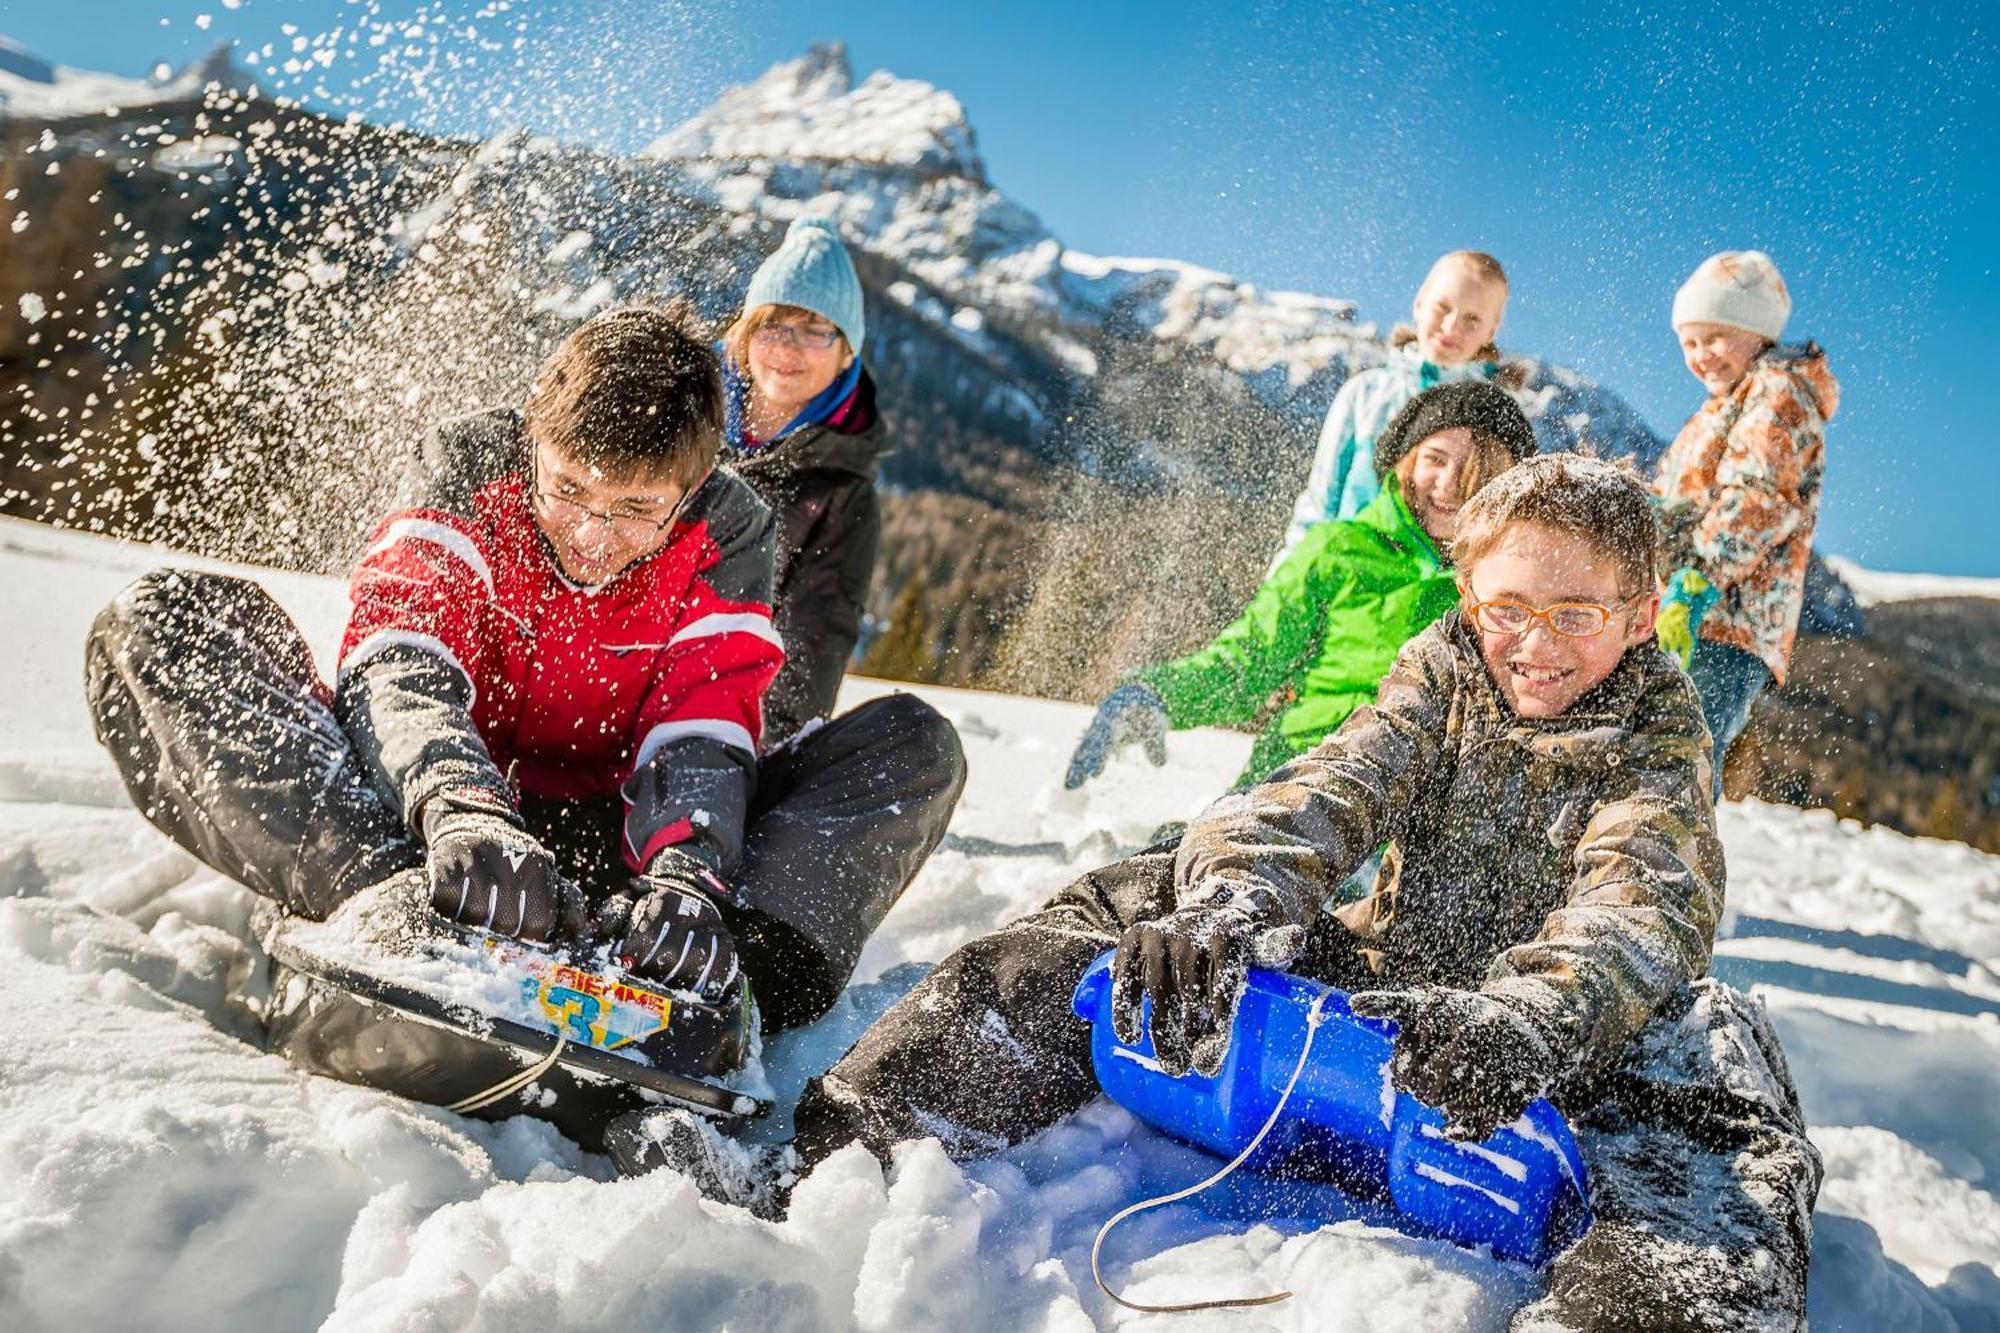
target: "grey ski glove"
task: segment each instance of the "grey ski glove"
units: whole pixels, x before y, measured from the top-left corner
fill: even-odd
[[[449,791],[427,799],[420,815],[427,855],[432,909],[448,920],[531,942],[579,932],[586,921],[583,895],[561,875],[548,851],[501,808],[478,798],[463,800]]]
[[[1349,1005],[1356,1015],[1393,1021],[1398,1025],[1390,1071],[1397,1086],[1447,1115],[1446,1135],[1466,1142],[1486,1139],[1500,1126],[1516,1121],[1532,1101],[1546,1095],[1562,1062],[1557,1042],[1540,1025],[1503,1000],[1481,992],[1421,986],[1407,991],[1370,991],[1353,994]]]
[[[1304,932],[1297,926],[1268,927],[1252,896],[1224,892],[1205,902],[1184,906],[1160,918],[1131,926],[1121,938],[1113,964],[1112,1015],[1115,1035],[1127,1045],[1137,1044],[1145,1028],[1142,1004],[1151,999],[1150,1031],[1157,1060],[1169,1077],[1181,1077],[1191,1068],[1209,1078],[1219,1072],[1229,1046],[1234,1018],[1250,966],[1283,967],[1297,954]]]
[[[1143,744],[1147,758],[1156,768],[1166,763],[1165,736],[1170,727],[1166,706],[1152,686],[1136,680],[1119,685],[1102,701],[1072,757],[1065,778],[1065,788],[1073,790],[1102,773],[1109,757],[1134,742]]]
[[[611,955],[635,975],[653,978],[673,988],[693,991],[712,1001],[726,997],[739,978],[740,968],[733,938],[717,906],[717,898],[727,899],[727,890],[721,881],[691,856],[669,849],[655,858],[645,874],[633,880],[629,892],[606,901],[596,916],[596,933],[612,940]]]

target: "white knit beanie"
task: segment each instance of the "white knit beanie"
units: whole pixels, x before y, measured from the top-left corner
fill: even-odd
[[[1722,251],[1706,259],[1676,293],[1672,309],[1672,325],[1676,330],[1689,323],[1714,323],[1744,329],[1773,341],[1778,341],[1791,310],[1791,298],[1771,256],[1759,250]]]

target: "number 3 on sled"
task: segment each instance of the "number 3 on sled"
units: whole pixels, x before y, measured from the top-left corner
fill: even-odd
[[[523,984],[523,997],[532,1011],[538,1013],[550,1031],[563,1035],[569,1041],[611,1051],[652,1034],[665,1026],[667,999],[647,993],[643,997],[653,1003],[619,1004],[615,996],[595,996],[545,977],[530,977]]]

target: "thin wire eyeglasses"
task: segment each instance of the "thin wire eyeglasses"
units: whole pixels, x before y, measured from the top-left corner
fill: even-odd
[[[766,324],[756,329],[751,336],[752,340],[769,345],[782,344],[797,348],[828,350],[835,346],[842,336],[838,328],[821,330],[786,324]]]
[[[534,495],[538,501],[551,508],[560,506],[578,515],[595,519],[635,541],[651,540],[668,530],[678,519],[694,493],[700,489],[701,482],[688,489],[672,507],[666,517],[657,520],[639,515],[618,515],[601,513],[573,499],[544,489],[538,454],[534,464]]]

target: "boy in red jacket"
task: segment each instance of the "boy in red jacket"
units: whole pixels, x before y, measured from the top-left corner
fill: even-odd
[[[841,991],[865,941],[941,836],[963,782],[963,759],[948,721],[909,695],[876,701],[761,759],[762,695],[785,657],[771,618],[772,526],[769,512],[742,481],[715,466],[723,414],[719,368],[710,343],[669,312],[631,307],[592,319],[563,342],[539,375],[522,410],[481,413],[450,422],[426,443],[397,509],[381,520],[350,581],[353,608],[332,689],[318,681],[300,633],[257,585],[218,575],[161,570],[132,585],[99,616],[88,645],[88,689],[99,732],[146,817],[209,864],[303,917],[324,918],[362,890],[399,876],[442,917],[525,940],[561,939],[590,926],[636,974],[719,997],[749,974],[768,1031],[817,1018]]]

